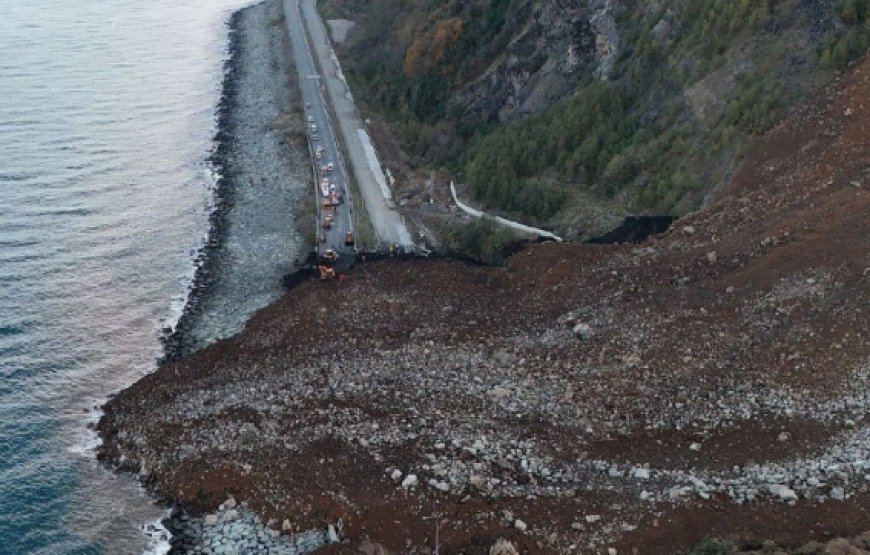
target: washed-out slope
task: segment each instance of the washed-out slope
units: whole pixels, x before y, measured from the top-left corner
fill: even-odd
[[[343,520],[345,543],[328,549],[351,554],[367,538],[395,553],[422,553],[435,547],[436,522],[442,550],[484,554],[498,537],[507,537],[526,553],[604,552],[612,546],[620,553],[679,553],[707,536],[746,540],[772,539],[786,546],[862,532],[868,525],[870,330],[870,141],[870,61],[865,60],[766,136],[715,203],[679,221],[671,231],[639,245],[546,244],[530,246],[512,257],[505,268],[474,266],[450,260],[388,260],[360,265],[343,282],[305,283],[257,314],[240,334],[159,369],[107,403],[100,425],[102,460],[142,474],[160,497],[209,511],[231,494],[265,516],[303,528]]]

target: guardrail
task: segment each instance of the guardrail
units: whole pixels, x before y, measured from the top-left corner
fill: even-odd
[[[548,231],[505,219],[499,216],[491,216],[480,210],[473,208],[459,200],[455,188],[454,184],[451,180],[450,188],[453,199],[456,205],[465,212],[476,217],[490,217],[501,224],[526,233],[538,235],[540,237],[548,238],[558,242],[563,242],[562,238]]]

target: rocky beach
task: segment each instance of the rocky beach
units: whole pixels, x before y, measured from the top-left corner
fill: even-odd
[[[870,194],[870,105],[870,60],[863,61],[767,134],[711,205],[674,223],[669,231],[638,244],[600,245],[573,243],[532,245],[511,256],[503,269],[477,266],[453,260],[381,260],[359,265],[342,281],[304,282],[255,314],[235,336],[248,311],[227,310],[235,318],[221,334],[203,309],[249,298],[236,287],[206,286],[171,342],[171,360],[108,402],[99,425],[101,461],[137,475],[162,499],[180,508],[170,527],[177,552],[228,553],[445,553],[684,553],[706,538],[722,538],[745,552],[863,553],[870,545],[861,533],[870,528],[870,313]],[[233,20],[235,50],[229,75],[246,75],[248,41],[280,44],[279,3],[269,2],[240,12]],[[300,175],[296,200],[304,198],[304,163],[279,166],[264,175],[260,147],[253,147],[250,166],[233,169],[236,155],[224,152],[233,217],[254,167],[264,179],[246,187],[283,187],[281,167]],[[281,241],[236,244],[223,255],[208,253],[202,279],[208,283],[227,261],[291,260],[302,255]],[[222,135],[221,145],[243,144],[269,129],[263,123],[248,135]],[[242,78],[230,86],[223,117],[233,120],[235,88],[245,89]],[[275,221],[251,202],[248,221]],[[228,244],[219,215],[213,245]],[[289,229],[290,201],[280,209],[282,229]],[[252,103],[244,121],[263,108]],[[250,226],[251,238],[270,235]]]
[[[312,192],[296,74],[292,66],[289,41],[283,24],[284,12],[280,1],[269,1],[241,9],[233,14],[228,26],[230,36],[221,101],[217,111],[218,127],[215,150],[210,159],[217,181],[208,240],[198,257],[198,269],[182,316],[173,330],[167,330],[166,356],[173,358],[189,353],[215,340],[240,331],[249,316],[282,295],[284,277],[299,269],[313,247],[304,234],[310,230],[309,206]]]

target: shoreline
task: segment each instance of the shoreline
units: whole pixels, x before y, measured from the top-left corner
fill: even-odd
[[[233,218],[239,199],[239,189],[254,182],[245,183],[244,151],[246,147],[256,149],[238,129],[246,118],[244,104],[253,93],[253,103],[259,106],[263,99],[257,97],[256,84],[243,73],[252,69],[245,58],[251,42],[279,42],[288,56],[276,56],[278,63],[291,64],[284,67],[288,80],[286,94],[298,96],[296,79],[289,54],[289,43],[282,25],[262,25],[262,19],[281,11],[280,0],[266,0],[234,10],[226,22],[227,40],[220,97],[215,109],[216,128],[212,151],[205,160],[214,180],[206,238],[193,261],[195,268],[180,314],[174,325],[163,328],[160,339],[164,350],[156,368],[189,355],[220,339],[207,329],[204,313],[215,308],[207,306],[220,293],[216,290],[226,271],[225,265],[232,254],[227,252],[233,226],[246,227],[252,224],[241,216]],[[312,531],[292,537],[292,546],[286,536],[276,536],[254,513],[246,512],[243,506],[217,513],[229,528],[211,528],[205,516],[155,492],[150,481],[140,468],[125,468],[121,465],[112,465],[114,471],[125,471],[138,476],[142,487],[166,512],[157,520],[142,524],[142,530],[150,545],[148,553],[185,553],[195,550],[208,553],[216,534],[223,532],[235,534],[239,529],[261,541],[257,545],[287,553],[290,547],[304,553],[317,548],[329,539],[325,532]],[[305,214],[304,206],[298,205],[287,217],[289,230],[300,237],[297,253],[287,272],[271,272],[276,298],[312,275],[313,253],[305,254],[306,246],[300,218]],[[308,202],[307,158],[303,158],[301,176],[288,175],[288,180],[295,177],[302,185],[301,203]],[[291,130],[278,141],[291,151],[295,148]],[[299,160],[290,153],[275,165],[297,164]],[[278,118],[293,118],[292,106],[283,106]],[[256,17],[250,14],[261,11],[268,14]],[[287,168],[282,167],[274,171],[283,174]],[[104,417],[104,410],[100,407],[100,420]],[[109,401],[121,392],[109,396]],[[237,517],[227,513],[242,513]]]
[[[227,178],[222,172],[228,149],[226,131],[229,107],[229,99],[234,93],[238,56],[238,27],[242,10],[235,10],[226,24],[228,30],[226,59],[223,65],[224,71],[221,93],[216,109],[217,130],[213,139],[214,144],[213,151],[207,158],[207,163],[215,180],[211,212],[208,219],[208,230],[205,242],[194,259],[195,269],[188,293],[179,317],[173,326],[164,328],[160,339],[163,344],[164,354],[157,366],[185,355],[186,337],[194,323],[195,312],[213,279],[215,260],[214,254],[220,247],[224,238],[226,220],[232,205],[232,189]]]
[[[304,217],[308,193],[307,158],[302,158],[302,147],[296,143],[302,123],[297,115],[299,98],[286,35],[275,18],[283,15],[277,0],[269,0],[234,11],[227,22],[228,42],[221,96],[216,109],[217,129],[208,163],[216,179],[207,239],[195,258],[196,268],[182,312],[174,326],[163,330],[161,339],[164,351],[162,362],[176,360],[216,340],[239,332],[249,316],[285,292],[284,282],[310,262],[308,245],[299,220]]]

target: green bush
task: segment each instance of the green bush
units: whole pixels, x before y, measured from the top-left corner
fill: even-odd
[[[476,218],[472,223],[459,225],[452,229],[450,236],[457,251],[469,257],[489,265],[502,265],[505,260],[502,253],[507,246],[516,239],[512,230],[499,224],[489,217]]]

